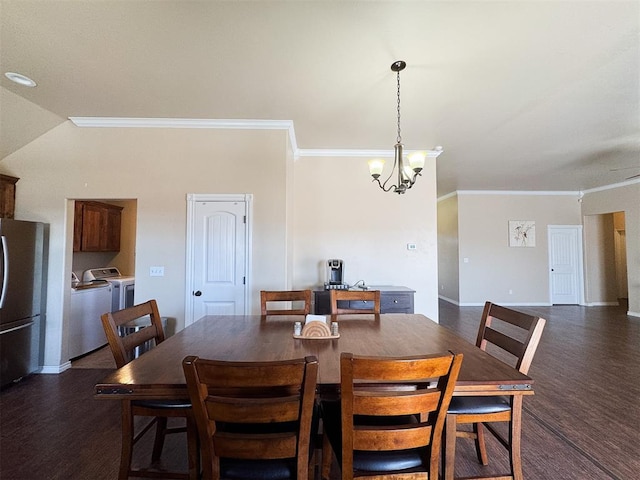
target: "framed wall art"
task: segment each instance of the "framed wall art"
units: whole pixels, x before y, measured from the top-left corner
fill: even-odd
[[[513,220],[508,222],[509,230],[509,247],[535,247],[535,221],[529,221]]]

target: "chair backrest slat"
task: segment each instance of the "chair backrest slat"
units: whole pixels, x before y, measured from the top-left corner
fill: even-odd
[[[312,290],[278,291],[263,291],[260,292],[261,296],[261,315],[306,315],[310,313],[311,300]],[[294,308],[286,309],[281,309],[269,308],[270,302],[294,302],[298,303],[302,302],[302,306],[299,308]]]
[[[513,366],[524,374],[528,373],[532,360],[541,338],[542,332],[546,323],[545,319],[488,302],[486,302],[484,308],[476,342],[477,347],[492,353],[488,348],[489,343],[501,350],[509,353],[514,359]],[[499,330],[495,320],[504,323],[503,329]]]
[[[153,339],[156,345],[162,342],[165,338],[161,320],[156,301],[152,299],[148,301],[119,311],[106,313],[101,316],[101,319],[105,333],[117,367],[119,368],[127,364],[132,358],[132,351],[137,347]],[[135,331],[124,336],[121,336],[119,327],[139,319],[148,316],[150,320],[149,326],[141,326]]]
[[[380,314],[380,290],[360,290],[356,291],[346,290],[331,290],[330,294],[331,314]],[[348,308],[340,307],[338,302],[346,302],[344,301],[355,302],[359,301],[368,303],[364,304],[369,308]]]
[[[316,357],[309,357],[291,360],[264,362],[233,362],[202,359],[191,356],[183,359],[183,368],[202,447],[204,478],[218,478],[221,458],[268,460],[288,458],[295,458],[297,463],[297,478],[307,478],[309,466],[311,427],[313,417],[318,364]]]
[[[447,411],[462,362],[462,354],[448,354],[401,357],[362,357],[347,353],[341,353],[341,392],[342,472],[353,472],[354,451],[390,451],[424,447],[429,478],[438,478],[438,471],[442,432]]]

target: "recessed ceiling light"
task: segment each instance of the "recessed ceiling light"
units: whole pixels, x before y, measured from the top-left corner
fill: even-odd
[[[24,75],[18,73],[10,72],[6,72],[5,75],[8,79],[18,84],[29,87],[34,87],[37,85],[35,81],[28,77]]]

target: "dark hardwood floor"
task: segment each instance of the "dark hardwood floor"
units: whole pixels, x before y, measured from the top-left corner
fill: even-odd
[[[637,352],[640,346],[640,318],[625,316],[626,307],[594,307],[559,306],[555,307],[521,307],[517,309],[545,317],[548,322],[530,372],[535,381],[535,395],[525,399],[523,425],[523,461],[525,478],[529,480],[594,480],[607,479],[630,480],[640,478],[640,361]],[[93,400],[93,385],[104,377],[108,370],[83,368],[73,368],[59,375],[34,375],[2,391],[0,395],[0,478],[4,480],[71,479],[117,479],[120,443],[119,402]],[[503,449],[488,435],[490,466],[482,467],[477,462],[471,441],[458,440],[456,475],[480,475],[506,470],[507,458]],[[474,342],[482,307],[458,307],[441,301],[440,323]],[[168,437],[160,468],[186,468],[186,450],[179,434]],[[146,444],[137,449],[136,462],[144,466],[150,456],[151,435],[147,435]],[[331,478],[340,478],[334,464]]]

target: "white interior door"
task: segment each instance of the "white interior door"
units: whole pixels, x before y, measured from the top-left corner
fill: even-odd
[[[582,232],[582,226],[549,226],[548,231],[549,247],[550,299],[552,304],[581,304],[582,280],[582,250],[581,246]]]
[[[211,200],[209,195],[204,199],[194,196],[190,199],[189,232],[191,232],[189,243],[191,255],[187,263],[191,266],[188,275],[188,303],[191,308],[187,308],[186,326],[205,315],[223,314],[228,315],[241,315],[248,311],[248,255],[249,249],[248,220],[249,209],[245,198],[225,200]]]

